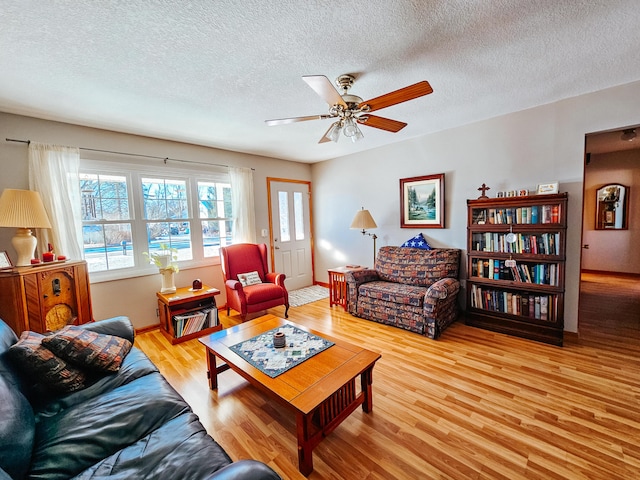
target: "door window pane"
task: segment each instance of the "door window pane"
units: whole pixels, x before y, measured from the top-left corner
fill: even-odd
[[[304,240],[305,236],[304,225],[304,212],[301,192],[294,192],[294,212],[295,232],[295,236],[296,240]]]
[[[282,242],[287,242],[291,239],[290,235],[289,222],[289,213],[288,196],[287,192],[279,191],[278,193],[279,211],[280,237]]]

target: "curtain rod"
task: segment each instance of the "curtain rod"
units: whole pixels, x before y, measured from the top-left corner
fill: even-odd
[[[170,161],[184,163],[197,164],[211,166],[217,166],[229,168],[229,165],[206,163],[208,162],[201,162],[189,160],[179,159],[149,155],[132,153],[90,148],[82,147],[77,147],[81,150],[91,151],[96,152],[114,154],[139,157],[146,158],[163,160],[165,165]],[[7,142],[25,143],[28,145],[32,142],[29,140],[23,140],[17,139],[5,138]],[[256,169],[251,168],[252,172]]]

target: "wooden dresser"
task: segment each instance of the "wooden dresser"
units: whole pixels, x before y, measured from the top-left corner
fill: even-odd
[[[58,329],[70,324],[77,325],[93,321],[87,263],[83,261],[65,261],[26,267],[17,267],[10,270],[0,271],[0,316],[19,336],[22,331],[29,330],[41,333]]]

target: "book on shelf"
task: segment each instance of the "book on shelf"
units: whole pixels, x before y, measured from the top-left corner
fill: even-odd
[[[190,334],[195,333],[201,330],[218,325],[218,314],[216,306],[180,315],[174,315],[173,317],[175,336],[177,338]]]
[[[474,209],[472,215],[472,224],[550,224],[559,222],[560,214],[560,207],[557,203],[553,205],[537,205],[513,208],[500,208]]]
[[[541,294],[537,295],[528,293],[486,288],[472,283],[470,299],[472,308],[493,312],[497,312],[531,318],[537,320],[554,321],[557,314],[557,296],[553,295]]]

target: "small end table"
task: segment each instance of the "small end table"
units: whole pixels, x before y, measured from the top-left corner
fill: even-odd
[[[164,294],[157,292],[160,321],[160,330],[173,345],[221,330],[222,326],[219,321],[215,296],[220,294],[220,290],[204,284],[201,289],[195,290],[189,287],[178,288],[176,292]],[[195,317],[192,325],[182,323],[178,327],[176,316]],[[198,316],[199,314],[208,312],[206,320]],[[200,327],[197,323],[204,320]]]
[[[333,268],[329,270],[328,268],[330,301],[330,307],[334,305],[341,305],[346,312],[348,309],[348,304],[346,288],[346,283],[344,274],[347,272],[362,270],[368,267],[350,265]]]

